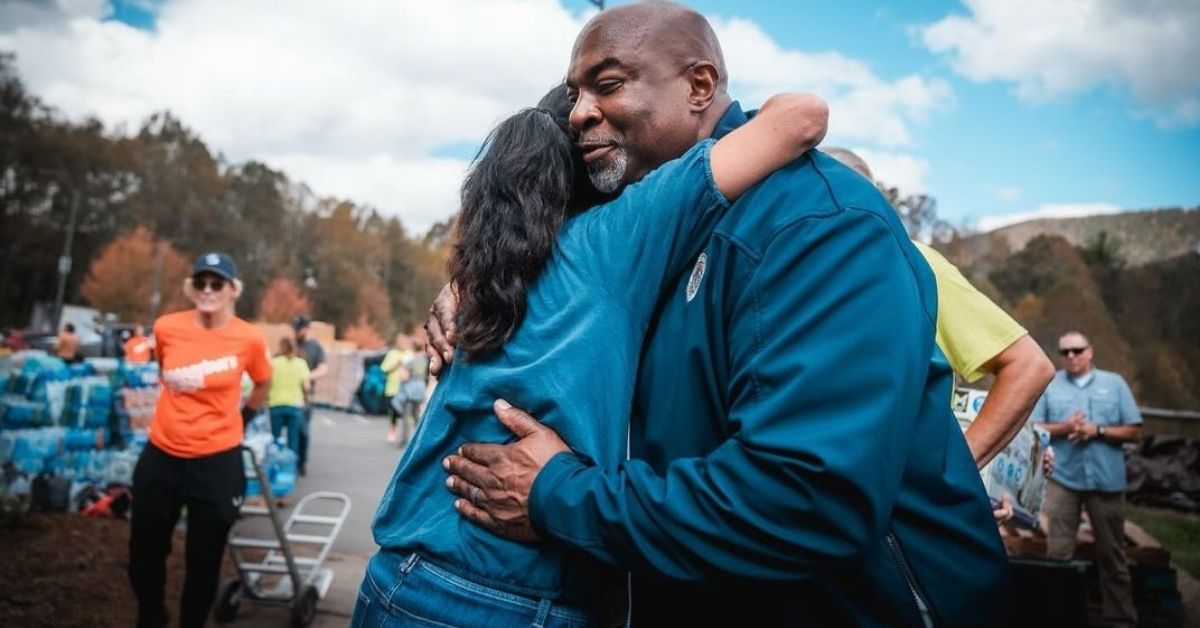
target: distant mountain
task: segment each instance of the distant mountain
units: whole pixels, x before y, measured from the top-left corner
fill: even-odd
[[[1200,409],[1200,255],[1195,249],[1200,240],[1200,208],[1147,211],[1081,218],[1036,220],[957,240],[938,247],[957,264],[970,281],[1020,321],[1053,359],[1058,336],[1071,329],[1084,332],[1096,348],[1096,366],[1123,374],[1141,405],[1183,409]]]
[[[958,265],[972,266],[1005,257],[1010,253],[1022,250],[1030,240],[1041,235],[1053,235],[1061,237],[1074,246],[1084,246],[1093,241],[1103,232],[1116,240],[1125,263],[1130,266],[1137,266],[1195,252],[1200,243],[1200,206],[1189,208],[1177,208],[1122,212],[1124,213],[1071,218],[1037,219],[961,238],[944,246]]]

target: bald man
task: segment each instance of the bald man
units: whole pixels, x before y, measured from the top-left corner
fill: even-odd
[[[974,461],[947,405],[953,376],[943,356],[934,349],[935,291],[933,276],[886,201],[873,186],[834,159],[814,151],[776,173],[735,203],[693,265],[658,304],[642,354],[629,433],[630,460],[616,468],[602,468],[575,455],[557,435],[517,408],[497,403],[497,418],[517,436],[511,444],[468,444],[446,461],[453,489],[459,514],[486,529],[512,539],[560,544],[631,572],[631,608],[634,625],[963,625],[1002,622],[1007,593],[1007,562]],[[566,80],[575,104],[570,121],[595,186],[614,193],[705,137],[721,137],[748,119],[726,91],[728,78],[717,39],[703,16],[677,5],[653,1],[603,11],[588,23],[576,41]],[[453,290],[446,290],[429,324],[437,366],[454,355],[442,332],[452,331]]]

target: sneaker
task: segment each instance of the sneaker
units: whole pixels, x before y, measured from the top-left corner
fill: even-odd
[[[388,443],[397,443],[397,432],[395,426],[390,427],[390,428],[386,439]]]

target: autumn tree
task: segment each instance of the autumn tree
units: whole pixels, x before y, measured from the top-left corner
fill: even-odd
[[[278,277],[270,282],[259,304],[258,311],[258,319],[270,323],[283,323],[288,322],[296,315],[310,313],[310,304],[308,299],[294,282],[285,277]]]
[[[1119,270],[1125,266],[1126,262],[1121,250],[1122,240],[1105,230],[1101,230],[1088,239],[1080,249],[1083,259],[1089,266],[1115,270]]]
[[[364,316],[357,322],[346,327],[343,336],[344,340],[356,343],[359,348],[369,350],[375,350],[380,349],[387,345],[387,342],[374,326],[367,322]]]
[[[221,221],[226,227],[225,237],[221,245],[238,260],[239,272],[244,283],[243,306],[237,309],[242,316],[253,316],[252,306],[260,302],[268,289],[270,278],[281,275],[298,276],[289,245],[296,228],[296,216],[289,214],[282,192],[286,185],[286,176],[260,163],[253,161],[227,168],[223,174],[224,192],[220,200]]]
[[[911,239],[920,240],[924,242],[943,242],[951,240],[955,234],[955,229],[946,221],[938,218],[936,197],[926,194],[911,194],[905,195],[896,187],[885,187],[881,191],[900,217]]]
[[[359,287],[356,306],[356,322],[364,321],[374,326],[382,332],[390,333],[392,325],[390,300],[381,282],[377,279],[370,277]]]
[[[303,278],[311,315],[344,329],[357,325],[373,326],[381,335],[419,323],[446,278],[445,265],[453,223],[441,223],[425,234],[408,233],[398,219],[345,199],[319,197],[305,185],[259,162],[229,163],[172,112],[155,113],[131,133],[106,129],[98,120],[71,121],[27,91],[17,75],[12,56],[0,52],[0,327],[24,326],[37,303],[53,300],[60,255],[70,232],[74,269],[67,275],[65,298],[69,304],[82,297],[123,317],[147,317],[154,255],[146,243],[156,238],[172,243],[166,266],[208,250],[223,250],[235,260],[245,289],[236,306],[239,317],[254,318],[257,309],[283,295],[266,298],[273,277]],[[170,304],[180,280],[169,268],[160,282]],[[115,245],[104,259],[120,254],[133,260],[127,263],[101,262],[101,251]],[[90,259],[98,262],[90,276],[87,272]]]
[[[159,279],[163,305],[160,314],[186,308],[188,304],[181,290],[183,280],[190,270],[189,262],[166,241],[156,239],[148,229],[139,226],[133,231],[116,239],[105,247],[91,265],[81,288],[81,294],[92,306],[106,313],[112,312],[122,321],[148,320],[153,313],[152,302],[156,247],[161,247],[161,274]]]
[[[24,325],[35,304],[54,299],[59,255],[70,238],[74,269],[66,276],[66,302],[74,302],[88,261],[117,234],[132,228],[134,223],[125,223],[119,206],[135,186],[127,151],[104,135],[102,125],[93,119],[73,123],[26,91],[15,71],[12,55],[0,53],[0,256],[0,325]]]

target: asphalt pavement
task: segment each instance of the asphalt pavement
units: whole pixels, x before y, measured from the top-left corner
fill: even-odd
[[[337,552],[367,555],[375,553],[377,546],[372,538],[370,526],[380,499],[403,453],[402,446],[386,442],[387,420],[381,416],[365,416],[317,408],[312,419],[307,475],[297,482],[297,497],[318,491],[332,491],[344,493],[351,498],[352,506],[350,514],[334,547]]]

